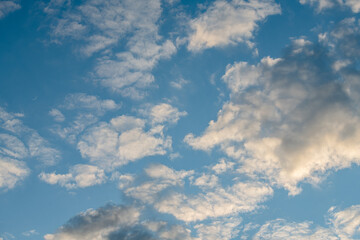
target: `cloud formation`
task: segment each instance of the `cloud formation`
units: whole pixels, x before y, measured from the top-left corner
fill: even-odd
[[[79,188],[83,188],[103,183],[106,179],[105,175],[104,170],[94,166],[82,164],[78,164],[71,167],[69,173],[65,174],[47,173],[42,172],[39,176],[40,179],[50,184],[57,184],[68,189]]]
[[[252,1],[236,0],[229,1],[221,0],[217,0],[204,12],[190,22],[190,27],[192,31],[189,37],[188,49],[191,51],[198,51],[203,49],[233,44],[241,42],[252,46],[251,41],[254,33],[258,27],[258,23],[266,19],[268,16],[281,13],[280,6],[271,0],[250,0]]]
[[[182,226],[171,224],[161,221],[142,221],[141,209],[131,206],[123,206],[110,204],[95,210],[91,209],[79,214],[68,221],[66,224],[59,228],[57,232],[53,234],[46,234],[44,237],[45,240],[75,240],[79,239],[100,240],[117,240],[119,239],[134,240],[200,240],[201,239],[190,237],[190,230]]]
[[[320,12],[327,9],[332,8],[336,6],[348,7],[349,8],[355,13],[359,13],[360,11],[360,2],[356,0],[299,0],[301,4],[308,4],[316,7],[318,12]]]
[[[151,73],[152,70],[160,60],[168,58],[177,51],[174,45],[170,40],[164,40],[158,33],[159,29],[158,22],[162,12],[161,4],[160,0],[142,1],[138,0],[134,1],[130,0],[122,1],[110,0],[112,1],[101,2],[94,0],[89,0],[76,7],[69,2],[65,1],[61,1],[57,4],[53,1],[43,10],[56,20],[52,26],[52,35],[57,42],[61,42],[68,38],[75,40],[79,45],[79,51],[86,56],[90,56],[99,53],[103,53],[97,59],[97,63],[92,73],[92,77],[95,82],[99,82],[102,86],[107,87],[128,97],[136,99],[142,98],[145,94],[143,90],[154,82],[154,77]],[[64,5],[66,9],[64,12],[58,12]],[[124,50],[118,52],[119,47]]]
[[[4,18],[6,16],[10,13],[20,9],[21,7],[17,0],[12,0],[8,1],[1,1],[0,4],[0,19]]]
[[[350,167],[352,163],[359,164],[360,154],[357,143],[360,136],[359,128],[360,124],[359,112],[356,106],[359,102],[359,89],[354,77],[359,76],[354,64],[359,55],[357,51],[359,28],[351,28],[358,25],[355,19],[340,23],[341,28],[337,28],[331,32],[325,45],[315,44],[305,39],[295,39],[287,49],[282,59],[265,58],[256,65],[250,65],[245,62],[239,62],[228,66],[223,79],[230,91],[230,101],[224,104],[216,121],[212,121],[201,136],[196,137],[192,134],[188,134],[184,140],[195,149],[208,151],[218,146],[228,156],[237,160],[240,165],[238,172],[254,178],[267,178],[271,183],[288,189],[290,194],[297,194],[302,190],[296,186],[300,181],[307,181],[315,184],[321,181],[328,171]],[[349,62],[340,72],[343,81],[339,81],[339,72],[334,71],[333,66],[338,60],[337,51],[342,52],[341,60]]]

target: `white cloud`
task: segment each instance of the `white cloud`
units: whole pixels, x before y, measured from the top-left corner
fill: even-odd
[[[213,240],[228,240],[233,239],[238,236],[239,232],[240,232],[239,227],[240,223],[242,222],[241,218],[230,217],[225,219],[215,220],[208,224],[201,223],[194,226],[194,227],[197,231],[198,235],[200,239]]]
[[[16,137],[8,134],[0,134],[0,155],[8,156],[8,157],[20,159],[27,157],[29,153],[23,142]]]
[[[22,235],[27,236],[25,237],[29,237],[33,235],[38,235],[39,233],[34,229],[27,231],[22,233]]]
[[[336,209],[334,207],[330,208],[329,213],[330,213],[329,220],[330,222],[333,226],[335,232],[339,235],[341,239],[353,239],[352,236],[356,235],[357,237],[360,233],[360,205],[354,205],[342,211],[335,211]]]
[[[150,128],[147,132],[144,128],[143,121],[140,119],[134,119],[133,117],[125,116],[121,116],[117,118],[114,118],[108,123],[103,122],[87,130],[82,136],[77,145],[83,157],[89,158],[91,162],[108,169],[120,166],[147,156],[160,155],[166,154],[167,150],[171,148],[171,137],[165,137],[163,133],[163,126],[160,125]]]
[[[184,183],[184,178],[192,176],[194,173],[194,171],[186,171],[182,170],[178,171],[172,169],[164,165],[160,164],[156,164],[149,167],[145,169],[145,173],[150,177],[150,181],[147,181],[137,186],[128,187],[124,192],[127,195],[144,202],[152,204],[159,198],[158,193],[172,186],[182,186]]]
[[[202,174],[203,175],[195,179],[195,182],[194,180],[193,185],[201,187],[205,187],[206,188],[208,187],[213,188],[217,186],[218,184],[218,177],[214,175]]]
[[[182,78],[179,78],[179,79],[175,81],[171,81],[170,84],[170,86],[176,89],[182,89],[185,85],[189,84],[189,81]]]
[[[53,117],[55,121],[59,122],[63,122],[65,119],[64,115],[62,114],[60,110],[56,109],[53,109],[49,111],[49,115]]]
[[[24,162],[9,158],[4,157],[0,155],[0,188],[9,189],[10,189],[14,188],[16,184],[24,179],[29,175],[30,171]]]
[[[318,228],[313,228],[311,222],[304,222],[300,223],[288,222],[282,219],[278,219],[276,220],[270,221],[263,225],[253,238],[255,240],[267,239],[290,240],[315,240],[320,239],[335,240],[339,239],[332,231],[326,228],[316,227]]]
[[[18,4],[18,1],[14,0],[10,1],[0,1],[0,19],[3,18],[10,13],[15,11],[21,8],[20,4]]]
[[[99,121],[99,118],[109,111],[114,111],[120,108],[121,105],[110,99],[101,99],[97,96],[90,95],[82,93],[77,93],[73,94],[68,94],[65,98],[64,103],[58,107],[72,115],[75,111],[75,116],[71,118],[70,123],[62,124],[56,124],[51,131],[73,144],[77,142],[79,136],[85,129]],[[65,119],[64,115],[57,109],[54,109],[50,111],[52,114],[56,114],[55,119],[57,121]],[[60,113],[59,115],[58,110]]]
[[[20,118],[24,116],[21,114],[7,113],[4,109],[0,107],[0,128],[1,128],[15,135],[2,134],[0,142],[4,147],[0,146],[0,150],[2,153],[11,157],[20,158],[24,158],[28,156],[33,157],[47,165],[53,165],[57,163],[61,157],[59,151],[54,148],[50,146],[49,142],[39,135],[38,132],[24,125]]]
[[[203,13],[198,18],[194,19],[190,22],[190,25],[192,32],[189,38],[189,42],[188,49],[192,51],[198,51],[207,48],[232,44],[243,42],[252,45],[250,42],[252,40],[254,32],[258,26],[258,22],[263,21],[267,16],[281,13],[280,6],[271,0],[253,0],[249,1],[239,0],[226,1],[222,0],[217,0]]]
[[[213,166],[212,169],[216,174],[220,174],[225,172],[229,170],[229,169],[233,169],[233,168],[235,164],[236,163],[223,159],[221,159],[219,163]]]
[[[320,12],[327,9],[332,8],[336,6],[344,6],[348,7],[355,13],[359,13],[360,11],[360,2],[357,0],[299,0],[301,4],[308,4],[312,6],[316,6],[318,12]]]
[[[139,210],[134,207],[127,207],[111,205],[106,206],[96,210],[90,209],[76,216],[69,220],[67,224],[63,225],[56,234],[46,234],[44,237],[45,240],[73,240],[78,239],[101,240],[109,239],[108,235],[118,230],[125,229],[132,226],[136,224],[139,218],[140,214]]]
[[[72,38],[80,44],[79,51],[86,56],[90,56],[99,52],[101,52],[103,56],[97,58],[97,62],[94,70],[92,74],[94,81],[98,82],[103,86],[107,87],[125,96],[132,98],[141,98],[146,94],[142,91],[154,81],[154,76],[150,73],[159,60],[168,58],[177,51],[174,45],[170,40],[164,40],[158,35],[159,26],[157,25],[162,12],[161,4],[160,0],[152,0],[148,1],[132,0],[119,1],[113,0],[104,2],[93,0],[89,0],[78,6],[74,7],[70,4],[67,5],[67,10],[58,17],[52,27],[52,35],[56,41],[61,41],[67,38]],[[63,5],[64,1],[59,4],[51,3],[44,9],[54,17],[53,13],[57,13],[56,9]],[[121,52],[115,52],[113,48],[120,45],[125,50]]]
[[[240,164],[239,173],[246,174],[252,178],[263,177],[267,178],[271,183],[288,189],[290,194],[297,194],[302,190],[296,186],[301,181],[307,181],[316,184],[325,176],[327,171],[350,167],[352,163],[359,164],[360,152],[357,146],[357,141],[360,137],[360,119],[358,113],[352,107],[357,104],[357,100],[351,96],[345,87],[350,83],[337,81],[338,75],[324,69],[331,69],[334,61],[329,55],[320,54],[323,49],[303,39],[297,39],[288,49],[283,59],[274,60],[270,58],[263,59],[258,65],[250,66],[246,63],[241,62],[227,67],[226,72],[223,78],[231,92],[229,102],[225,103],[219,113],[216,121],[210,121],[209,125],[202,135],[196,137],[192,134],[188,134],[184,140],[195,149],[209,151],[217,146],[227,155],[237,160]],[[320,64],[329,62],[327,66]],[[355,93],[356,89],[352,88]]]
[[[40,179],[50,184],[57,184],[68,189],[89,187],[95,185],[101,184],[105,182],[106,178],[105,174],[103,170],[95,166],[79,164],[70,168],[69,173],[65,174],[47,173],[42,172],[39,176]]]
[[[188,114],[184,111],[181,112],[176,108],[167,103],[162,103],[156,105],[150,106],[146,109],[140,111],[142,114],[149,117],[153,124],[159,124],[167,122],[172,123],[177,123],[178,120],[182,117],[187,115]]]
[[[207,191],[204,195],[203,193],[193,196],[186,196],[185,194],[177,193],[171,194],[156,202],[154,206],[159,212],[171,214],[178,219],[186,222],[201,221],[210,218],[234,215],[238,213],[250,212],[258,208],[260,203],[264,201],[273,194],[273,190],[268,185],[257,182],[237,182],[233,186],[225,188],[218,187],[212,191]]]
[[[331,207],[328,212],[327,221],[327,227],[314,226],[313,222],[307,221],[299,223],[287,221],[283,219],[278,219],[266,222],[255,235],[253,239],[255,240],[262,239],[291,239],[302,240],[332,239],[337,240],[339,239],[344,240],[357,239],[360,233],[360,205],[354,205],[338,212],[335,207]]]

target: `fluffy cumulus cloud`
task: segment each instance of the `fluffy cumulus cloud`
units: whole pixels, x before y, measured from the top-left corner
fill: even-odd
[[[1,1],[0,4],[0,19],[4,18],[6,16],[10,13],[15,11],[21,8],[21,6],[17,0],[12,0],[10,1]]]
[[[245,62],[239,62],[228,66],[223,79],[230,91],[230,101],[226,102],[219,113],[216,121],[211,121],[202,135],[197,137],[192,134],[186,136],[185,141],[195,149],[209,151],[215,147],[219,147],[227,155],[237,160],[240,165],[238,172],[255,178],[260,177],[265,177],[273,184],[284,187],[289,190],[290,194],[297,194],[302,190],[296,186],[301,181],[307,181],[315,184],[322,180],[328,170],[336,170],[349,167],[354,163],[358,164],[360,159],[360,153],[358,145],[360,121],[358,108],[359,100],[359,90],[356,79],[359,75],[355,65],[356,59],[360,56],[357,51],[359,30],[358,23],[355,19],[348,19],[336,29],[330,33],[325,45],[311,43],[305,39],[294,40],[291,46],[287,48],[285,54],[282,59],[265,58],[256,65],[250,65]],[[340,59],[348,63],[340,70],[333,69],[334,64]],[[339,81],[339,75],[343,81]]]
[[[190,24],[192,31],[189,37],[188,49],[192,51],[197,51],[208,48],[233,44],[240,42],[244,42],[252,46],[251,40],[253,37],[254,31],[256,31],[259,22],[264,20],[267,16],[281,13],[280,6],[271,0],[253,0],[249,1],[241,0],[234,0],[230,1],[222,0],[217,0],[203,13],[199,16],[191,21]]]
[[[342,6],[350,8],[354,13],[359,13],[360,11],[360,2],[357,0],[299,0],[301,4],[309,4],[316,7],[318,12],[337,6]]]
[[[129,116],[123,115],[112,119],[109,123],[102,122],[86,131],[82,136],[77,146],[83,157],[91,159],[89,160],[98,165],[109,169],[126,164],[131,161],[134,161],[149,156],[166,154],[167,150],[171,148],[171,138],[164,135],[163,131],[164,127],[163,125],[157,125],[147,129],[145,127],[145,120]]]
[[[184,111],[179,111],[178,109],[167,103],[160,103],[160,104],[148,106],[148,107],[140,111],[142,114],[146,116],[151,120],[152,124],[171,123],[177,123],[180,118],[187,115],[188,114]]]
[[[134,1],[130,0],[120,1],[113,0],[104,2],[93,0],[89,0],[78,6],[72,6],[71,1],[51,1],[49,5],[44,9],[51,17],[56,19],[52,26],[52,35],[55,41],[60,42],[69,38],[75,40],[79,45],[79,50],[83,55],[88,56],[101,52],[102,56],[97,58],[97,63],[92,75],[94,80],[102,85],[131,98],[141,98],[145,94],[142,90],[154,82],[154,76],[150,73],[159,60],[168,58],[177,51],[174,45],[170,40],[163,40],[158,33],[159,29],[158,22],[162,12],[161,4],[160,0],[142,1],[138,0]],[[113,51],[119,45],[125,51]],[[66,11],[60,11],[65,6]]]
[[[103,169],[99,169],[98,167],[89,165],[80,164],[73,166],[67,174],[56,174],[55,172],[51,173],[41,173],[39,176],[40,179],[50,184],[57,184],[68,189],[78,188],[82,188],[91,186],[103,183],[106,179],[106,177]]]

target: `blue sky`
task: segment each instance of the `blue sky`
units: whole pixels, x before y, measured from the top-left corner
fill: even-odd
[[[158,240],[305,239],[360,239],[360,210],[358,177],[360,173],[360,64],[360,2],[356,0],[231,0],[199,1],[163,0],[85,0],[81,1],[61,0],[40,1],[0,0],[0,240],[23,239],[68,240],[82,239],[97,240]]]

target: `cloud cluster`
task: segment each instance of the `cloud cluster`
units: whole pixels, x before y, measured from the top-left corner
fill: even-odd
[[[0,188],[7,189],[11,189],[20,181],[29,175],[30,171],[24,160],[34,158],[46,165],[54,165],[60,159],[60,155],[59,151],[51,147],[49,143],[34,130],[24,125],[21,119],[24,115],[6,112],[3,108],[0,107],[0,163],[1,167],[0,174]]]
[[[133,206],[127,206],[111,205],[111,204],[96,210],[90,209],[72,218],[55,233],[53,234],[46,234],[44,237],[45,240],[75,240],[79,239],[98,240],[117,240],[119,239],[134,240],[196,240],[190,236],[190,231],[182,226],[178,225],[172,225],[162,221],[141,221],[141,209]]]
[[[6,16],[10,13],[15,11],[21,8],[21,6],[18,2],[17,0],[12,0],[8,1],[1,1],[0,4],[0,19],[4,18]]]
[[[307,221],[299,223],[287,221],[283,219],[278,219],[266,222],[253,237],[254,240],[267,239],[295,239],[299,240],[306,239],[327,239],[336,240],[341,239],[343,240],[354,239],[358,237],[360,233],[360,216],[359,205],[355,205],[341,211],[336,211],[336,207],[331,207],[329,210],[329,215],[327,216],[328,222],[327,227],[313,226],[313,222]]]
[[[248,44],[250,46],[254,45],[250,41],[252,40],[254,32],[257,31],[258,23],[264,20],[268,16],[281,13],[280,6],[271,0],[250,0],[252,1],[236,0],[229,1],[221,0],[217,0],[203,13],[199,16],[191,21],[190,24],[192,31],[189,37],[188,49],[191,51],[197,51],[208,48],[220,46],[224,46],[241,42]]]
[[[52,35],[56,41],[62,41],[67,38],[73,39],[80,45],[79,50],[84,56],[90,56],[100,52],[102,56],[97,57],[97,63],[92,74],[94,80],[102,85],[120,93],[124,96],[132,98],[142,98],[145,94],[142,90],[154,82],[154,76],[150,73],[159,60],[168,58],[177,51],[174,45],[170,40],[164,40],[158,35],[159,28],[157,24],[162,12],[161,4],[160,0],[143,1],[139,0],[134,1],[130,0],[120,1],[113,0],[104,2],[93,0],[89,0],[78,6],[72,6],[71,1],[52,1],[43,10],[56,19],[52,27]],[[61,12],[58,10],[65,6],[66,11]],[[119,48],[124,50],[114,50]]]
[[[255,178],[259,177],[268,179],[271,183],[288,189],[291,195],[297,194],[302,190],[296,186],[300,181],[307,181],[315,184],[322,180],[328,170],[336,170],[349,167],[354,163],[360,163],[360,153],[358,145],[360,121],[358,107],[360,94],[356,79],[359,75],[355,63],[360,55],[357,50],[359,46],[357,39],[359,35],[358,22],[354,19],[347,19],[340,23],[340,27],[334,29],[326,40],[322,39],[325,44],[315,44],[305,39],[295,39],[287,49],[282,59],[265,58],[256,65],[250,65],[245,62],[239,62],[228,66],[223,79],[230,91],[230,101],[224,104],[216,121],[211,121],[202,135],[197,137],[189,133],[184,140],[195,149],[208,151],[218,146],[227,155],[237,160],[240,165],[238,172]],[[339,61],[346,62],[345,66],[333,68]]]
[[[50,184],[57,184],[68,189],[79,188],[83,188],[103,183],[106,179],[106,177],[103,169],[101,169],[95,166],[80,164],[71,167],[69,173],[65,174],[47,173],[42,172],[39,176],[40,179]]]

